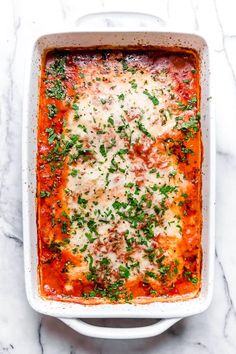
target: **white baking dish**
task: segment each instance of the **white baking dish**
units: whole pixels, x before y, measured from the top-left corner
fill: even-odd
[[[100,337],[113,338],[132,338],[152,336],[158,334],[183,317],[199,313],[205,310],[209,305],[212,297],[214,253],[214,211],[215,165],[214,154],[215,150],[214,143],[214,128],[209,108],[209,57],[207,43],[202,37],[192,34],[159,32],[151,30],[143,32],[139,30],[128,31],[123,28],[121,32],[118,28],[114,31],[110,29],[100,32],[84,31],[69,33],[60,33],[44,35],[37,40],[34,45],[28,69],[28,75],[24,106],[23,127],[23,210],[25,273],[26,290],[29,303],[38,312],[53,316],[66,318],[64,322],[84,334]],[[168,303],[159,302],[143,305],[125,304],[85,305],[45,300],[39,296],[37,267],[38,263],[35,195],[36,185],[37,123],[38,97],[38,81],[40,73],[41,58],[45,49],[67,47],[92,47],[97,46],[120,46],[127,47],[132,46],[181,47],[194,49],[199,53],[201,61],[201,122],[204,153],[202,183],[202,195],[203,219],[202,242],[203,257],[202,270],[202,286],[199,296],[191,300]],[[151,326],[132,329],[110,329],[99,327],[94,331],[94,327],[83,322],[70,318],[146,318],[167,319]]]

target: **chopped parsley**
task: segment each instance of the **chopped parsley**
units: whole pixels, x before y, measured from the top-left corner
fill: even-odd
[[[157,97],[149,93],[149,92],[146,88],[143,92],[143,94],[145,94],[152,102],[154,106],[159,105],[159,101]]]
[[[76,177],[78,173],[78,172],[76,169],[72,169],[71,173],[69,174],[73,177]]]
[[[135,70],[137,69],[133,67],[129,67],[127,62],[124,58],[122,61],[122,67],[124,72],[127,71],[133,73],[131,74],[135,74],[137,70]]]
[[[57,106],[54,104],[49,104],[47,105],[48,111],[48,116],[49,118],[53,118],[57,115],[58,111]]]
[[[50,192],[46,191],[40,191],[40,197],[43,198],[50,197]]]
[[[61,81],[57,79],[58,80],[50,81],[49,80],[49,85],[47,85],[46,94],[47,97],[54,98],[60,100],[64,100],[66,96],[66,91],[65,86],[63,86]]]
[[[107,266],[110,262],[111,261],[107,258],[103,258],[100,262],[100,265],[105,266]]]
[[[119,96],[118,94],[118,100],[120,101],[124,101],[125,96],[124,95],[122,92]]]
[[[103,157],[107,157],[107,150],[104,145],[103,143],[101,146],[100,144],[99,150],[101,154]]]
[[[58,136],[55,132],[53,128],[46,128],[46,130],[45,130],[48,134],[48,142],[49,144],[53,144],[54,140],[58,138]]]
[[[92,243],[97,239],[93,237],[92,233],[85,233],[86,238],[88,239],[90,243]]]
[[[130,84],[132,89],[137,89],[137,85],[138,86],[135,80],[134,79],[129,82]]]
[[[88,201],[80,196],[79,196],[77,200],[77,203],[83,207],[84,208],[85,208],[88,202]]]
[[[103,98],[101,98],[100,101],[103,105],[107,103],[107,100]]]
[[[169,193],[175,192],[177,191],[177,187],[175,186],[173,186],[167,185],[166,184],[159,188],[161,194],[162,194],[167,198]]]
[[[152,136],[145,127],[143,123],[140,121],[139,122],[138,120],[137,125],[140,131],[146,135],[148,137],[153,140],[154,140],[156,139],[152,137]]]
[[[114,126],[114,120],[112,115],[111,114],[108,118],[108,122],[113,128]]]
[[[74,110],[78,110],[79,108],[79,106],[77,104],[73,103],[72,106],[73,111]]]
[[[128,268],[122,265],[120,265],[119,268],[120,276],[123,278],[127,278],[125,279],[129,278],[130,274],[130,272]]]
[[[145,276],[147,276],[154,279],[157,279],[157,276],[154,272],[150,271],[146,271],[145,274]]]
[[[65,66],[66,58],[64,57],[60,57],[62,58],[56,58],[55,60],[50,66],[47,72],[47,74],[52,76],[55,77],[61,77],[59,78],[64,79],[66,78],[65,71]]]
[[[183,122],[179,127],[178,125],[178,129],[183,131],[184,132],[191,129],[196,132],[199,130],[199,124],[200,116],[198,115],[196,116],[194,116],[189,119],[189,121]]]

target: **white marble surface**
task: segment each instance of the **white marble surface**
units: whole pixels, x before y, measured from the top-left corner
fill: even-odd
[[[143,1],[131,0],[89,0],[85,1],[73,0],[2,0],[0,6],[0,177],[0,354],[10,353],[21,354],[111,354],[129,353],[142,354],[202,354],[206,353],[217,354],[236,354],[236,230],[236,213],[234,208],[236,197],[236,25],[235,15],[236,5],[235,0],[147,0]],[[212,50],[212,58],[215,81],[214,105],[216,110],[217,162],[216,258],[215,277],[215,290],[212,304],[205,313],[183,320],[159,337],[142,340],[117,341],[94,339],[79,335],[56,319],[40,315],[33,311],[27,303],[24,287],[21,206],[21,130],[23,83],[27,50],[34,36],[51,31],[75,29],[79,16],[92,12],[110,10],[146,11],[161,18],[157,27],[165,29],[173,28],[184,31],[199,32],[207,36]],[[105,25],[114,25],[109,21],[105,21]],[[102,22],[98,21],[95,28]],[[141,21],[140,25],[146,25]]]

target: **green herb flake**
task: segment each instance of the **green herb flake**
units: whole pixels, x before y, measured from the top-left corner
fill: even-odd
[[[107,156],[107,150],[103,144],[101,146],[100,144],[99,150],[102,156],[106,158]]]
[[[117,199],[112,205],[115,210],[120,210],[122,208],[126,208],[127,204],[128,203],[121,202],[120,203]]]
[[[178,125],[178,129],[183,131],[184,132],[191,129],[195,131],[196,133],[199,129],[199,116],[194,116],[190,118],[189,121],[183,122],[179,127]]]
[[[169,173],[169,177],[173,177],[176,176],[177,172],[174,170]]]
[[[154,140],[156,139],[152,137],[152,136],[145,127],[143,123],[140,121],[138,121],[137,124],[138,127],[141,132],[142,132],[148,137],[153,140]]]
[[[81,253],[85,252],[88,246],[86,243],[84,246],[80,248],[80,252],[83,252]]]
[[[167,274],[170,268],[171,267],[167,266],[164,265],[159,268],[159,273],[160,271],[161,276],[163,276]]]
[[[55,133],[53,128],[46,128],[46,130],[45,130],[48,134],[48,142],[50,145],[53,144],[54,140],[58,138],[58,135]]]
[[[74,247],[72,250],[72,253],[75,254],[78,252],[78,247]]]
[[[124,161],[123,155],[128,154],[129,150],[127,149],[120,149],[119,151],[118,149],[117,155],[119,155]]]
[[[132,188],[135,184],[132,182],[130,182],[124,185],[126,188]]]
[[[58,111],[57,106],[54,104],[49,104],[47,105],[48,111],[48,116],[49,118],[53,118],[57,115]]]
[[[107,103],[107,100],[103,98],[101,98],[100,101],[103,105]]]
[[[195,277],[193,277],[190,279],[191,283],[196,284],[198,283],[198,278],[194,276]]]
[[[86,134],[88,132],[86,126],[84,125],[79,124],[78,127],[78,128],[82,129]]]
[[[88,202],[88,201],[80,196],[79,195],[77,202],[77,203],[83,207],[84,208],[85,208]]]
[[[97,239],[93,237],[92,233],[85,233],[86,238],[88,239],[90,243],[92,243]]]
[[[111,114],[108,118],[108,122],[113,128],[114,126],[114,120],[112,115]]]
[[[193,150],[185,147],[182,147],[181,150],[184,154],[192,154],[195,152]]]
[[[130,274],[130,272],[128,268],[122,265],[120,265],[119,268],[120,276],[123,278],[127,278],[125,279],[129,278]]]
[[[134,78],[133,80],[132,80],[129,82],[131,86],[132,89],[137,89],[137,85],[138,86]]]
[[[60,57],[62,58],[56,58],[54,62],[51,64],[49,68],[46,72],[48,74],[54,77],[59,77],[63,79],[67,78],[66,77],[65,72],[65,64],[66,58],[64,57]]]
[[[79,108],[79,106],[77,104],[73,103],[72,106],[71,106],[73,110],[78,110]]]
[[[157,276],[154,272],[150,271],[146,271],[145,274],[145,276],[147,276],[154,279],[157,279]]]
[[[43,198],[50,197],[50,192],[46,191],[40,191],[40,197]]]
[[[156,96],[153,95],[149,93],[149,92],[146,88],[143,92],[143,94],[145,94],[152,102],[154,106],[159,105],[159,101]]]
[[[117,96],[119,101],[124,101],[124,99],[125,97],[123,93]]]
[[[180,195],[184,198],[187,198],[188,196],[188,194],[187,193],[183,193]]]
[[[173,186],[167,185],[166,184],[161,187],[160,188],[160,193],[164,195],[167,199],[169,193],[175,192],[177,191],[177,187],[175,186]]]
[[[63,86],[61,81],[57,79],[58,80],[50,81],[49,80],[49,85],[46,90],[45,92],[47,97],[54,98],[60,100],[64,100],[66,96],[66,91],[65,86]]]
[[[133,67],[129,67],[127,62],[124,58],[121,63],[122,63],[122,65],[123,71],[127,71],[133,73],[131,74],[135,74],[137,70]]]
[[[71,173],[69,174],[73,177],[76,177],[78,173],[78,172],[76,169],[72,169]]]
[[[105,266],[107,266],[110,262],[111,261],[107,258],[103,258],[100,262],[100,265]]]
[[[61,230],[63,234],[67,234],[68,232],[68,226],[66,221],[62,221],[62,226]]]

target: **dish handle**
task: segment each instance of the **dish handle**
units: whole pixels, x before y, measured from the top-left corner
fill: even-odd
[[[174,318],[164,319],[158,320],[158,322],[154,324],[148,326],[129,328],[122,328],[102,327],[94,325],[89,324],[79,319],[59,318],[61,321],[79,333],[88,336],[97,338],[110,339],[129,339],[146,338],[156,336],[162,333],[168,329],[176,323],[182,319],[180,318]]]
[[[132,28],[137,27],[147,27],[151,26],[156,27],[163,27],[167,24],[162,18],[152,14],[148,13],[128,11],[105,11],[103,12],[96,12],[87,14],[80,17],[75,21],[75,25],[79,27],[85,27],[90,29],[96,27],[96,29],[99,27],[107,27],[111,28],[122,27],[128,27]]]

